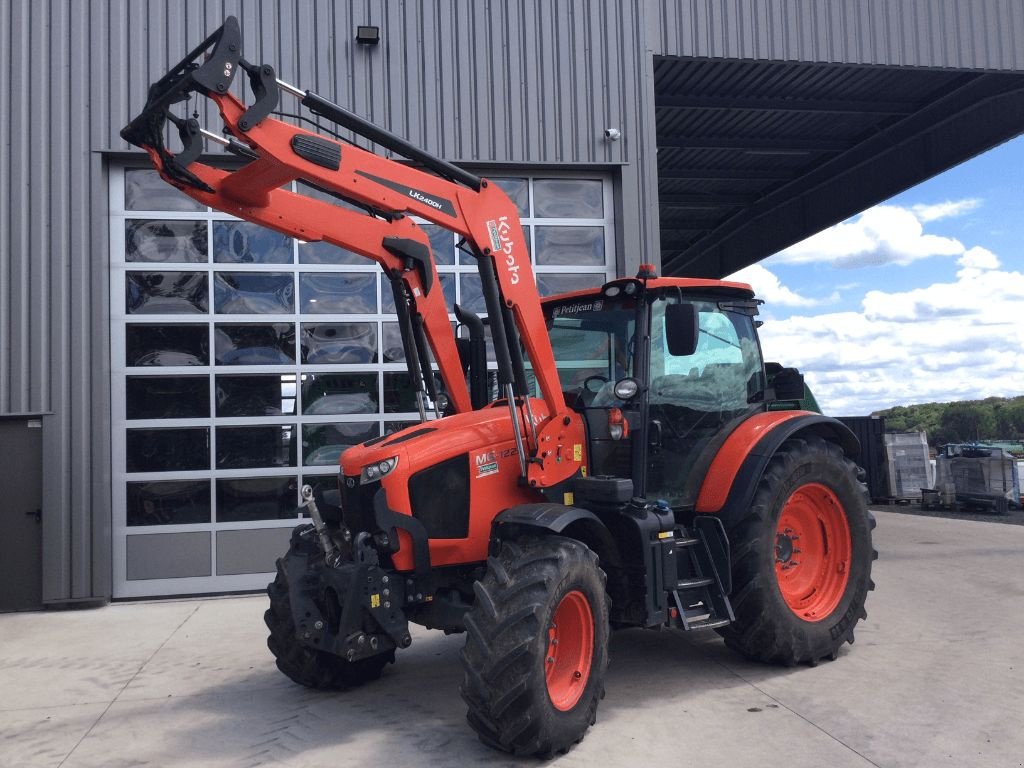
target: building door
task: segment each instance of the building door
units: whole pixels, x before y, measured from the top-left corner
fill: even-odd
[[[336,487],[339,455],[346,448],[417,422],[418,414],[409,386],[393,299],[379,268],[369,260],[327,244],[299,242],[196,204],[147,169],[117,168],[111,172],[111,327],[114,598],[125,598],[262,589],[273,576],[274,560],[286,551],[291,530],[298,522],[299,487],[306,483]],[[493,179],[518,204],[540,292],[548,294],[598,286],[615,274],[612,184],[607,174],[545,172],[539,176],[508,174]],[[455,234],[426,223],[446,300],[482,314],[486,312],[474,259],[459,250]]]
[[[0,418],[0,485],[3,489],[3,497],[0,503],[0,612],[42,608],[41,577],[41,523],[42,487],[41,420],[37,418],[14,418]]]

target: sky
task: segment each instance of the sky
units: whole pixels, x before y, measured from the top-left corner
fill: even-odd
[[[751,284],[762,300],[760,335],[766,359],[800,368],[825,413],[853,417],[897,405],[1024,395],[1024,134],[729,277]]]

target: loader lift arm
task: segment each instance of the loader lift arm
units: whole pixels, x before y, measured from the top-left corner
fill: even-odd
[[[456,412],[472,409],[428,237],[408,216],[417,216],[458,234],[476,258],[495,349],[499,386],[507,400],[519,449],[523,482],[544,489],[570,478],[579,467],[578,446],[584,436],[581,419],[564,401],[517,209],[500,188],[418,148],[321,97],[278,80],[272,66],[251,64],[241,57],[241,32],[233,16],[151,88],[143,111],[121,132],[124,139],[146,150],[163,178],[199,202],[304,241],[325,241],[377,261],[392,282],[410,376],[433,396],[433,381],[424,342],[428,339]],[[425,166],[431,173],[273,118],[282,92],[293,94],[308,110]],[[198,119],[178,117],[170,109],[195,93],[215,102],[224,123],[224,137],[199,127]],[[235,171],[213,167],[200,159],[204,140],[216,141],[247,162]],[[365,215],[284,188],[296,179],[364,208]],[[523,340],[543,398],[535,419],[518,340]],[[239,67],[245,71],[256,100],[248,106],[229,90]],[[176,126],[184,149],[174,155],[162,140],[168,121]]]

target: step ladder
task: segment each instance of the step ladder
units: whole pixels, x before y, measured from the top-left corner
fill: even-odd
[[[735,619],[723,582],[716,568],[701,526],[697,526],[692,532],[680,527],[675,528],[675,536],[677,571],[685,576],[677,576],[677,582],[671,591],[674,607],[683,630],[712,629],[728,625]]]

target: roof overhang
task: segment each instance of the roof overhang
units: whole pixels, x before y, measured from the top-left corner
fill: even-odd
[[[655,57],[654,71],[658,159],[662,274],[717,278],[729,275],[1011,138],[1024,131],[1024,73],[856,65]]]

